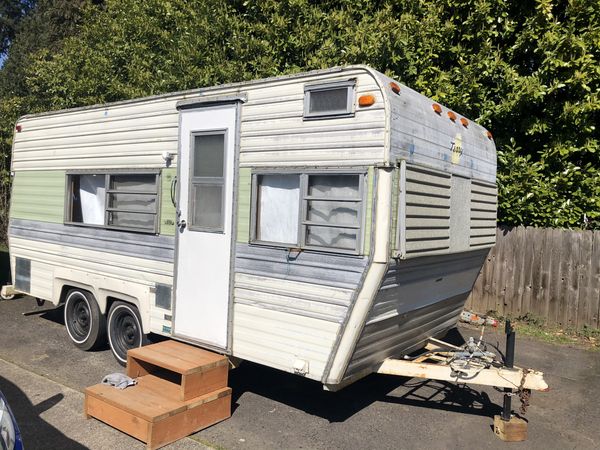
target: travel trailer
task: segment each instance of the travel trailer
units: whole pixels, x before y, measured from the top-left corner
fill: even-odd
[[[244,360],[248,360],[317,380],[333,391],[374,371],[386,358],[402,356],[423,347],[429,338],[441,335],[454,326],[496,235],[496,153],[492,135],[483,127],[370,68],[352,66],[206,88],[107,104],[25,116],[16,123],[12,160],[13,178],[9,240],[14,291],[63,305],[68,338],[85,351],[107,340],[116,358],[125,364],[127,350],[143,345],[151,332]]]

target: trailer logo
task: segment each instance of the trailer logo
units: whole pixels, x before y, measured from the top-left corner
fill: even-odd
[[[452,164],[458,164],[460,160],[460,158],[463,152],[462,145],[462,137],[460,133],[456,133],[455,140],[452,142],[450,150],[452,155],[451,160]]]

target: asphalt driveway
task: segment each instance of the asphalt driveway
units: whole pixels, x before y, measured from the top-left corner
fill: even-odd
[[[231,419],[204,430],[169,448],[201,448],[205,446],[228,449],[438,449],[491,448],[600,449],[600,352],[547,344],[517,336],[517,365],[544,371],[551,391],[547,393],[534,393],[527,417],[529,421],[529,441],[521,443],[506,444],[495,438],[491,430],[492,416],[500,412],[502,394],[491,388],[464,388],[448,383],[372,375],[337,393],[325,392],[318,383],[251,363],[245,363],[239,368],[230,372],[230,385],[233,389],[233,415]],[[123,370],[114,360],[108,349],[94,352],[82,352],[71,344],[62,323],[62,310],[48,311],[53,305],[37,306],[32,298],[0,302],[0,388],[7,395],[23,429],[26,448],[98,449],[105,448],[144,448],[143,444],[95,420],[83,420],[83,389],[100,381],[105,374]],[[502,346],[503,333],[489,332],[488,342]],[[461,336],[477,335],[477,330],[460,327]]]

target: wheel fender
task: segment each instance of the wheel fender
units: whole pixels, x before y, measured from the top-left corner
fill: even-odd
[[[119,291],[101,288],[99,290],[104,300],[105,305],[107,305],[109,299],[119,300],[134,305],[138,310],[142,324],[142,330],[144,334],[148,334],[150,331],[150,290],[148,286],[136,285],[131,284],[127,294]],[[108,314],[108,310],[106,310],[106,314]]]
[[[142,329],[144,334],[150,333],[150,306],[153,301],[154,296],[151,292],[150,286],[93,274],[85,272],[64,268],[56,268],[54,275],[53,298],[52,303],[58,305],[61,300],[60,296],[64,286],[71,286],[87,290],[93,294],[97,302],[101,312],[106,315],[108,312],[108,299],[112,298],[124,301],[132,304],[136,306],[139,312],[142,323]]]
[[[68,289],[62,289],[66,286],[73,288],[77,288],[88,291],[93,295],[97,302],[101,312],[104,313],[104,307],[107,305],[103,305],[101,300],[96,289],[92,285],[74,280],[67,279],[55,278],[54,282],[53,291],[53,298],[49,300],[54,304],[57,305],[65,300],[64,298],[61,298],[61,293],[68,291]]]

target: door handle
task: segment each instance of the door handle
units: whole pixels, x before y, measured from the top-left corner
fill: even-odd
[[[175,196],[176,193],[177,177],[178,176],[174,176],[171,182],[170,191],[171,200],[173,205],[173,206],[177,207]]]

